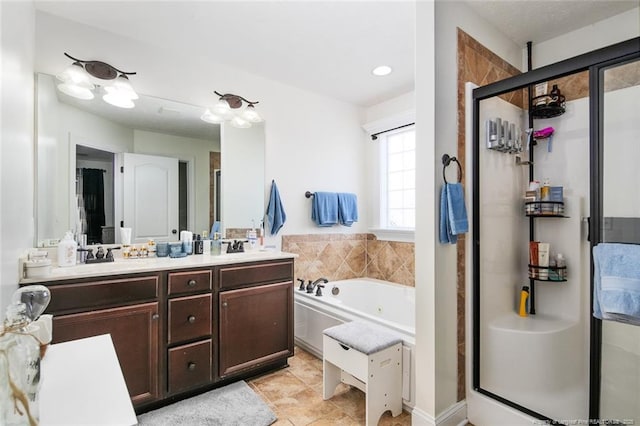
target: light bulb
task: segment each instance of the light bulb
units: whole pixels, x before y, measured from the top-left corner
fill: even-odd
[[[79,62],[75,62],[65,69],[62,74],[58,75],[57,78],[65,83],[72,84],[77,86],[84,87],[90,90],[94,88],[94,84],[93,84],[90,76]]]
[[[226,100],[220,99],[212,108],[212,110],[213,114],[224,117],[228,117],[231,112],[231,109],[228,102]]]
[[[62,83],[57,86],[58,90],[68,95],[78,99],[86,100],[90,100],[94,98],[93,92],[88,88],[81,86],[76,85],[70,82],[68,83]]]
[[[236,116],[231,119],[230,123],[233,127],[240,128],[247,128],[251,127],[251,123],[248,121],[239,116]]]
[[[208,109],[207,108],[200,118],[204,121],[209,123],[218,124],[224,122],[224,117],[222,117],[212,113],[212,112]]]
[[[127,76],[121,73],[111,84],[104,87],[105,91],[109,94],[117,93],[118,96],[127,97],[132,100],[140,98],[137,93],[136,93],[131,85]]]
[[[103,96],[103,100],[108,103],[114,106],[122,108],[133,108],[135,105],[132,100],[132,99],[126,96],[121,96],[121,93],[108,93]]]
[[[257,123],[263,121],[262,117],[261,117],[255,109],[254,105],[250,104],[243,110],[241,116],[243,119],[253,123]]]

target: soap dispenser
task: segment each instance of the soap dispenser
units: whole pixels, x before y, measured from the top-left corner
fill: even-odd
[[[57,251],[58,257],[58,265],[61,267],[65,267],[74,266],[76,263],[77,248],[77,244],[73,237],[72,233],[69,231],[67,231],[63,239],[59,242]]]

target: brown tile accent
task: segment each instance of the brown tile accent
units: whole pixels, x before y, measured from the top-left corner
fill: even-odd
[[[414,243],[378,241],[373,234],[309,234],[305,235],[286,235],[282,237],[282,250],[300,255],[295,263],[295,276],[306,280],[324,277],[330,280],[335,280],[365,277],[376,278],[410,286],[415,286],[415,272]]]
[[[480,86],[495,82],[521,73],[518,69],[499,57],[459,28],[457,32],[458,42],[457,53],[458,61],[457,98],[458,109],[457,113],[458,127],[457,157],[464,171],[466,162],[465,153],[465,82],[472,82]],[[457,334],[458,350],[458,372],[457,395],[458,401],[465,399],[465,360],[466,354],[465,339],[465,239],[462,235],[458,240],[457,247],[457,286],[458,290],[457,305],[457,312],[458,330]],[[523,90],[518,90],[499,96],[505,100],[520,107],[526,107],[527,92]],[[464,184],[464,175],[462,183]]]

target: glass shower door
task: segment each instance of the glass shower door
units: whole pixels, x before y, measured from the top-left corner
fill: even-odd
[[[634,60],[604,69],[599,75],[600,84],[603,89],[601,119],[601,174],[602,206],[601,241],[640,244],[640,192],[637,187],[640,177],[640,60]],[[618,419],[624,424],[640,424],[640,327],[612,321],[602,321],[600,408],[600,419]]]

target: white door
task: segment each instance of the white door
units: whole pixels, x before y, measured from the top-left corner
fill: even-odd
[[[176,241],[178,226],[178,159],[167,157],[125,153],[123,161],[124,166],[123,175],[123,186],[124,202],[123,209],[124,227],[132,228],[131,239],[132,244],[146,243],[150,239],[157,241]]]

